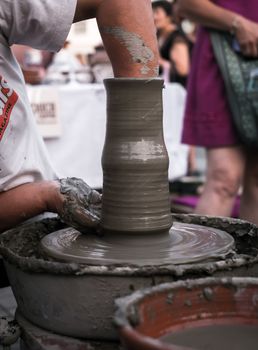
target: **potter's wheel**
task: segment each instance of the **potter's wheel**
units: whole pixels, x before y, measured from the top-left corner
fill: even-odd
[[[41,241],[41,247],[44,253],[53,258],[63,261],[70,261],[79,263],[99,265],[130,264],[141,266],[152,265],[175,264],[183,264],[212,259],[224,258],[227,254],[231,252],[234,245],[234,241],[233,237],[224,231],[209,227],[198,225],[175,222],[168,233],[142,235],[106,234],[102,236],[91,234],[82,234],[77,230],[70,228],[57,231],[46,236]]]

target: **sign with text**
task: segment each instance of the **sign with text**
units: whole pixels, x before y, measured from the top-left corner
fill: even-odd
[[[55,88],[50,87],[46,88],[39,88],[35,89],[33,88],[28,88],[28,93],[30,102],[32,109],[34,115],[41,134],[45,138],[52,138],[61,136],[61,125],[60,116],[59,99],[58,92]]]

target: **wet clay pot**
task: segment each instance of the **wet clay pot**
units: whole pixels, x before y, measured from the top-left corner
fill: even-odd
[[[134,291],[162,283],[175,281],[181,279],[209,276],[258,276],[258,235],[256,226],[244,221],[223,218],[201,217],[193,215],[172,215],[172,221],[184,222],[213,227],[224,230],[234,237],[236,244],[235,250],[228,258],[181,265],[174,265],[168,264],[157,266],[145,265],[147,266],[130,265],[126,264],[109,266],[57,262],[42,256],[39,248],[41,239],[48,234],[65,227],[59,220],[54,219],[28,224],[6,232],[0,236],[0,253],[3,257],[8,276],[21,314],[32,323],[42,328],[62,335],[66,335],[77,338],[117,340],[117,332],[113,325],[114,305],[114,299],[131,294]]]
[[[119,331],[122,342],[127,350],[211,350],[215,349],[224,350],[232,349],[237,350],[257,350],[258,334],[258,278],[205,278],[203,279],[190,280],[164,284],[136,292],[130,296],[117,300],[118,310],[116,314],[115,321]]]
[[[129,233],[136,234],[168,231],[172,224],[170,212],[168,177],[168,166],[169,162],[163,134],[163,110],[162,97],[163,79],[144,79],[116,78],[104,80],[107,94],[107,122],[105,143],[102,156],[103,182],[102,212],[101,223],[103,230],[117,232],[118,234]]]

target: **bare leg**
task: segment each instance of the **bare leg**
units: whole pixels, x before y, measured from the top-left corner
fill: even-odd
[[[197,206],[195,210],[195,213],[203,215],[226,216],[230,216],[231,214],[234,203],[237,193],[242,181],[245,164],[243,150],[239,147],[229,147],[223,148],[211,149],[207,151],[207,175],[204,189]]]
[[[240,212],[240,217],[253,223],[258,225],[258,159],[257,154],[247,152],[247,156],[246,169],[244,177],[243,188],[243,193],[241,197]]]
[[[197,172],[196,150],[197,149],[193,146],[189,146],[188,161],[188,170],[187,168],[188,175],[193,175],[196,170]]]

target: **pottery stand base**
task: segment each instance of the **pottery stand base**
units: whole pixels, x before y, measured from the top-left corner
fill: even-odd
[[[65,228],[60,222],[54,219],[26,225],[7,232],[2,235],[0,243],[0,253],[3,257],[10,282],[21,314],[28,320],[39,327],[59,334],[76,338],[103,340],[116,340],[118,336],[113,324],[114,306],[114,299],[130,294],[134,291],[162,283],[185,279],[210,276],[231,276],[258,277],[258,235],[256,226],[240,220],[224,218],[203,217],[192,215],[172,215],[173,221],[184,222],[190,224],[203,225],[226,231],[234,238],[236,247],[232,255],[225,259],[178,265],[167,264],[159,266],[138,266],[125,264],[120,266],[91,265],[75,263],[64,263],[42,258],[39,248],[39,243],[43,237],[50,233]]]
[[[22,330],[22,337],[20,340],[20,346],[21,350],[82,350],[121,350],[121,346],[119,342],[101,342],[93,341],[81,340],[52,333],[46,331],[34,325],[29,322],[18,312],[16,314],[16,318]]]

